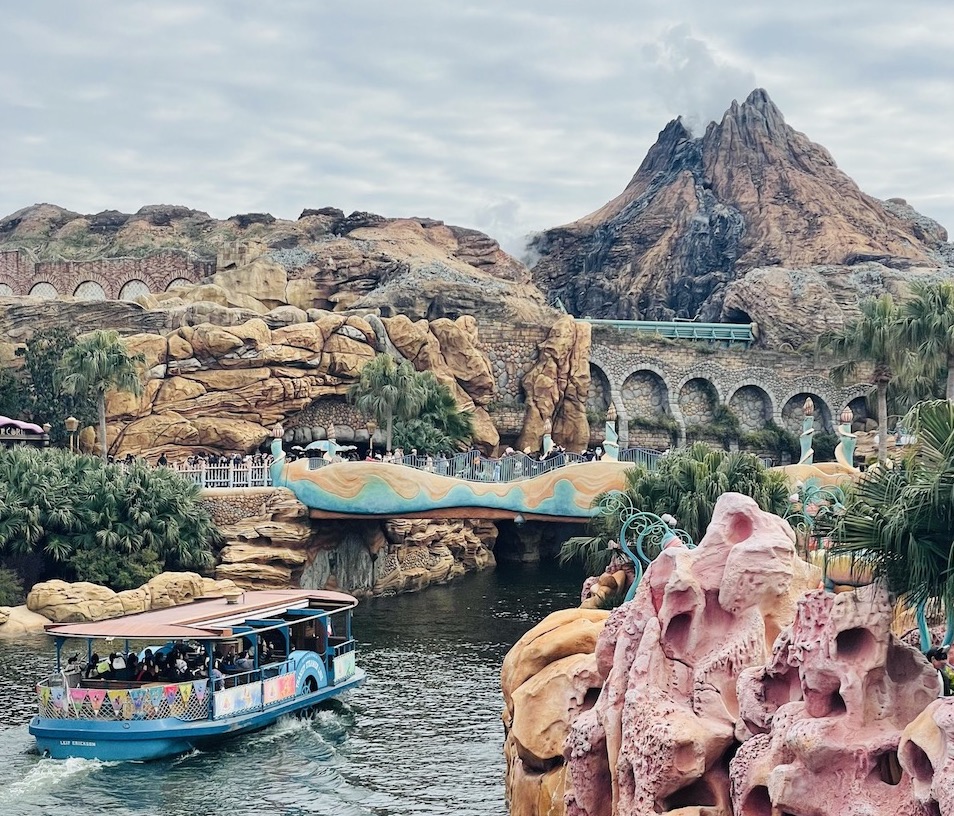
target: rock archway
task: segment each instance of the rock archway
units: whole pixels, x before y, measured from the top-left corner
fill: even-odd
[[[679,408],[687,428],[695,426],[707,426],[715,421],[715,411],[719,401],[719,396],[716,387],[708,380],[699,377],[687,380],[680,389],[678,399]]]
[[[625,381],[622,388],[622,399],[629,417],[639,420],[652,420],[670,416],[668,387],[662,377],[652,370],[644,369],[633,372]]]
[[[816,433],[833,431],[831,411],[825,400],[815,393],[801,392],[792,396],[784,403],[781,414],[782,424],[785,429],[797,434],[801,432],[804,415],[803,411],[805,400],[811,398],[814,405],[814,428]]]
[[[752,432],[760,430],[772,419],[773,413],[771,397],[766,390],[757,385],[749,384],[739,388],[734,392],[729,401],[729,407],[739,420],[740,429],[744,432]]]

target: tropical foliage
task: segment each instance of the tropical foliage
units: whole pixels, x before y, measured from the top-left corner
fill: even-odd
[[[0,414],[11,416],[23,415],[39,425],[49,423],[51,444],[64,445],[69,441],[64,422],[67,417],[74,416],[84,425],[93,424],[96,415],[95,404],[88,394],[71,395],[64,393],[58,377],[58,371],[66,352],[76,344],[76,335],[64,326],[35,331],[25,345],[17,353],[24,358],[24,366],[17,375],[6,370],[0,371]]]
[[[68,349],[63,356],[57,379],[64,393],[76,396],[90,396],[95,400],[98,412],[99,440],[102,459],[107,459],[105,397],[110,390],[126,391],[138,396],[142,391],[142,378],[141,369],[144,359],[141,354],[130,355],[116,331],[98,330],[82,338]]]
[[[628,501],[618,503],[621,509],[627,505],[661,516],[667,513],[675,518],[677,526],[687,532],[695,542],[702,538],[710,522],[716,501],[724,492],[736,492],[752,497],[762,509],[783,516],[787,510],[790,491],[783,474],[767,469],[754,454],[730,453],[713,448],[706,443],[698,442],[688,447],[674,451],[659,459],[655,471],[639,465],[626,473]],[[591,523],[592,536],[573,538],[563,544],[560,557],[564,563],[573,560],[584,560],[593,574],[605,568],[613,554],[609,544],[617,540],[624,521],[622,511],[596,515]]]
[[[848,553],[863,566],[869,568],[907,603],[938,607],[942,601],[951,609],[954,604],[954,445],[954,403],[941,400],[920,403],[904,418],[904,425],[916,435],[918,443],[907,456],[889,466],[869,469],[848,496],[843,514],[828,517],[816,529],[817,535],[826,536],[833,542],[833,552]]]
[[[137,587],[163,570],[204,569],[213,564],[212,547],[219,535],[206,511],[198,503],[199,488],[170,469],[153,469],[137,462],[125,469],[90,456],[71,454],[61,450],[18,447],[0,450],[0,552],[7,566],[15,566],[33,580],[53,576],[104,584],[118,590]]]
[[[459,409],[453,395],[447,386],[437,380],[430,371],[417,374],[424,391],[424,398],[419,414],[414,418],[396,421],[394,431],[394,444],[406,450],[416,449],[422,454],[433,454],[466,448],[474,435],[473,414]]]
[[[463,448],[473,437],[473,415],[459,409],[451,391],[430,372],[417,372],[408,361],[398,364],[389,354],[380,354],[362,369],[359,380],[349,389],[349,398],[362,413],[372,416],[386,431],[386,448],[390,451],[394,445],[407,449],[415,448],[422,453],[434,453]]]
[[[901,353],[899,312],[890,295],[885,295],[878,299],[867,299],[860,304],[860,317],[839,329],[823,333],[816,342],[816,350],[830,352],[838,361],[830,370],[832,379],[839,383],[844,383],[854,378],[861,365],[872,364],[871,382],[877,392],[877,405],[876,410],[879,426],[878,459],[882,462],[886,461],[888,429],[887,392]]]
[[[943,376],[945,380],[944,397],[949,400],[954,400],[954,283],[944,281],[931,284],[916,282],[911,285],[912,297],[903,303],[900,312],[900,332],[905,345],[917,351],[911,361],[919,364],[908,368],[906,378],[922,382],[931,383]]]
[[[394,423],[395,418],[409,420],[419,413],[425,401],[424,390],[412,365],[406,361],[399,364],[388,354],[379,354],[361,370],[359,380],[350,387],[348,397],[362,413],[373,417],[386,430],[386,449],[392,451]]]

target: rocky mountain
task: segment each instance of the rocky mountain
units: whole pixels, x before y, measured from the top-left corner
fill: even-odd
[[[361,211],[347,215],[333,207],[304,210],[297,220],[282,220],[266,213],[241,214],[222,220],[183,206],[147,205],[132,215],[111,210],[87,216],[48,204],[38,204],[0,219],[0,249],[27,249],[36,260],[85,260],[142,257],[166,250],[184,250],[201,259],[218,260],[217,271],[225,274],[230,267],[255,263],[265,281],[279,277],[292,283],[302,307],[330,310],[379,308],[384,316],[401,313],[416,318],[456,318],[466,314],[485,313],[522,320],[552,320],[554,314],[532,282],[528,268],[500,249],[496,241],[483,233],[426,218],[389,218]]]
[[[861,297],[890,291],[902,296],[907,282],[916,277],[951,276],[954,255],[945,230],[898,199],[880,201],[862,192],[825,149],[791,127],[764,90],[756,89],[741,105],[734,101],[719,123],[711,122],[703,135],[695,138],[679,119],[669,122],[622,193],[595,212],[575,222],[546,231],[533,242],[541,257],[533,269],[533,280],[551,299],[558,298],[572,315],[602,318],[757,322],[766,345],[799,344],[822,329],[849,318]]]

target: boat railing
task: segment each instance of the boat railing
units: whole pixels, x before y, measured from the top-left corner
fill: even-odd
[[[221,679],[217,679],[214,693],[213,718],[218,719],[263,710],[295,697],[297,690],[297,679],[294,660],[266,664],[260,668],[247,671],[227,674]]]
[[[204,678],[183,682],[143,684],[135,687],[117,683],[104,683],[102,687],[70,686],[64,673],[57,673],[36,685],[40,716],[49,718],[106,721],[155,720],[173,717],[182,720],[208,719],[210,711],[210,697],[208,693],[208,680]]]
[[[331,658],[331,667],[332,671],[331,682],[334,686],[353,677],[356,672],[356,644],[353,639],[349,639],[329,647]]]

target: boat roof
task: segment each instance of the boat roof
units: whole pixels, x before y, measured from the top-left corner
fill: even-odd
[[[357,606],[357,599],[350,595],[333,591],[284,589],[280,590],[248,590],[215,597],[204,596],[176,606],[128,615],[101,621],[46,624],[45,629],[50,636],[103,639],[116,638],[145,640],[230,639],[240,636],[244,632],[233,632],[233,627],[237,627],[250,620],[265,621],[291,609],[322,609],[328,612]],[[270,627],[255,627],[261,631]]]

